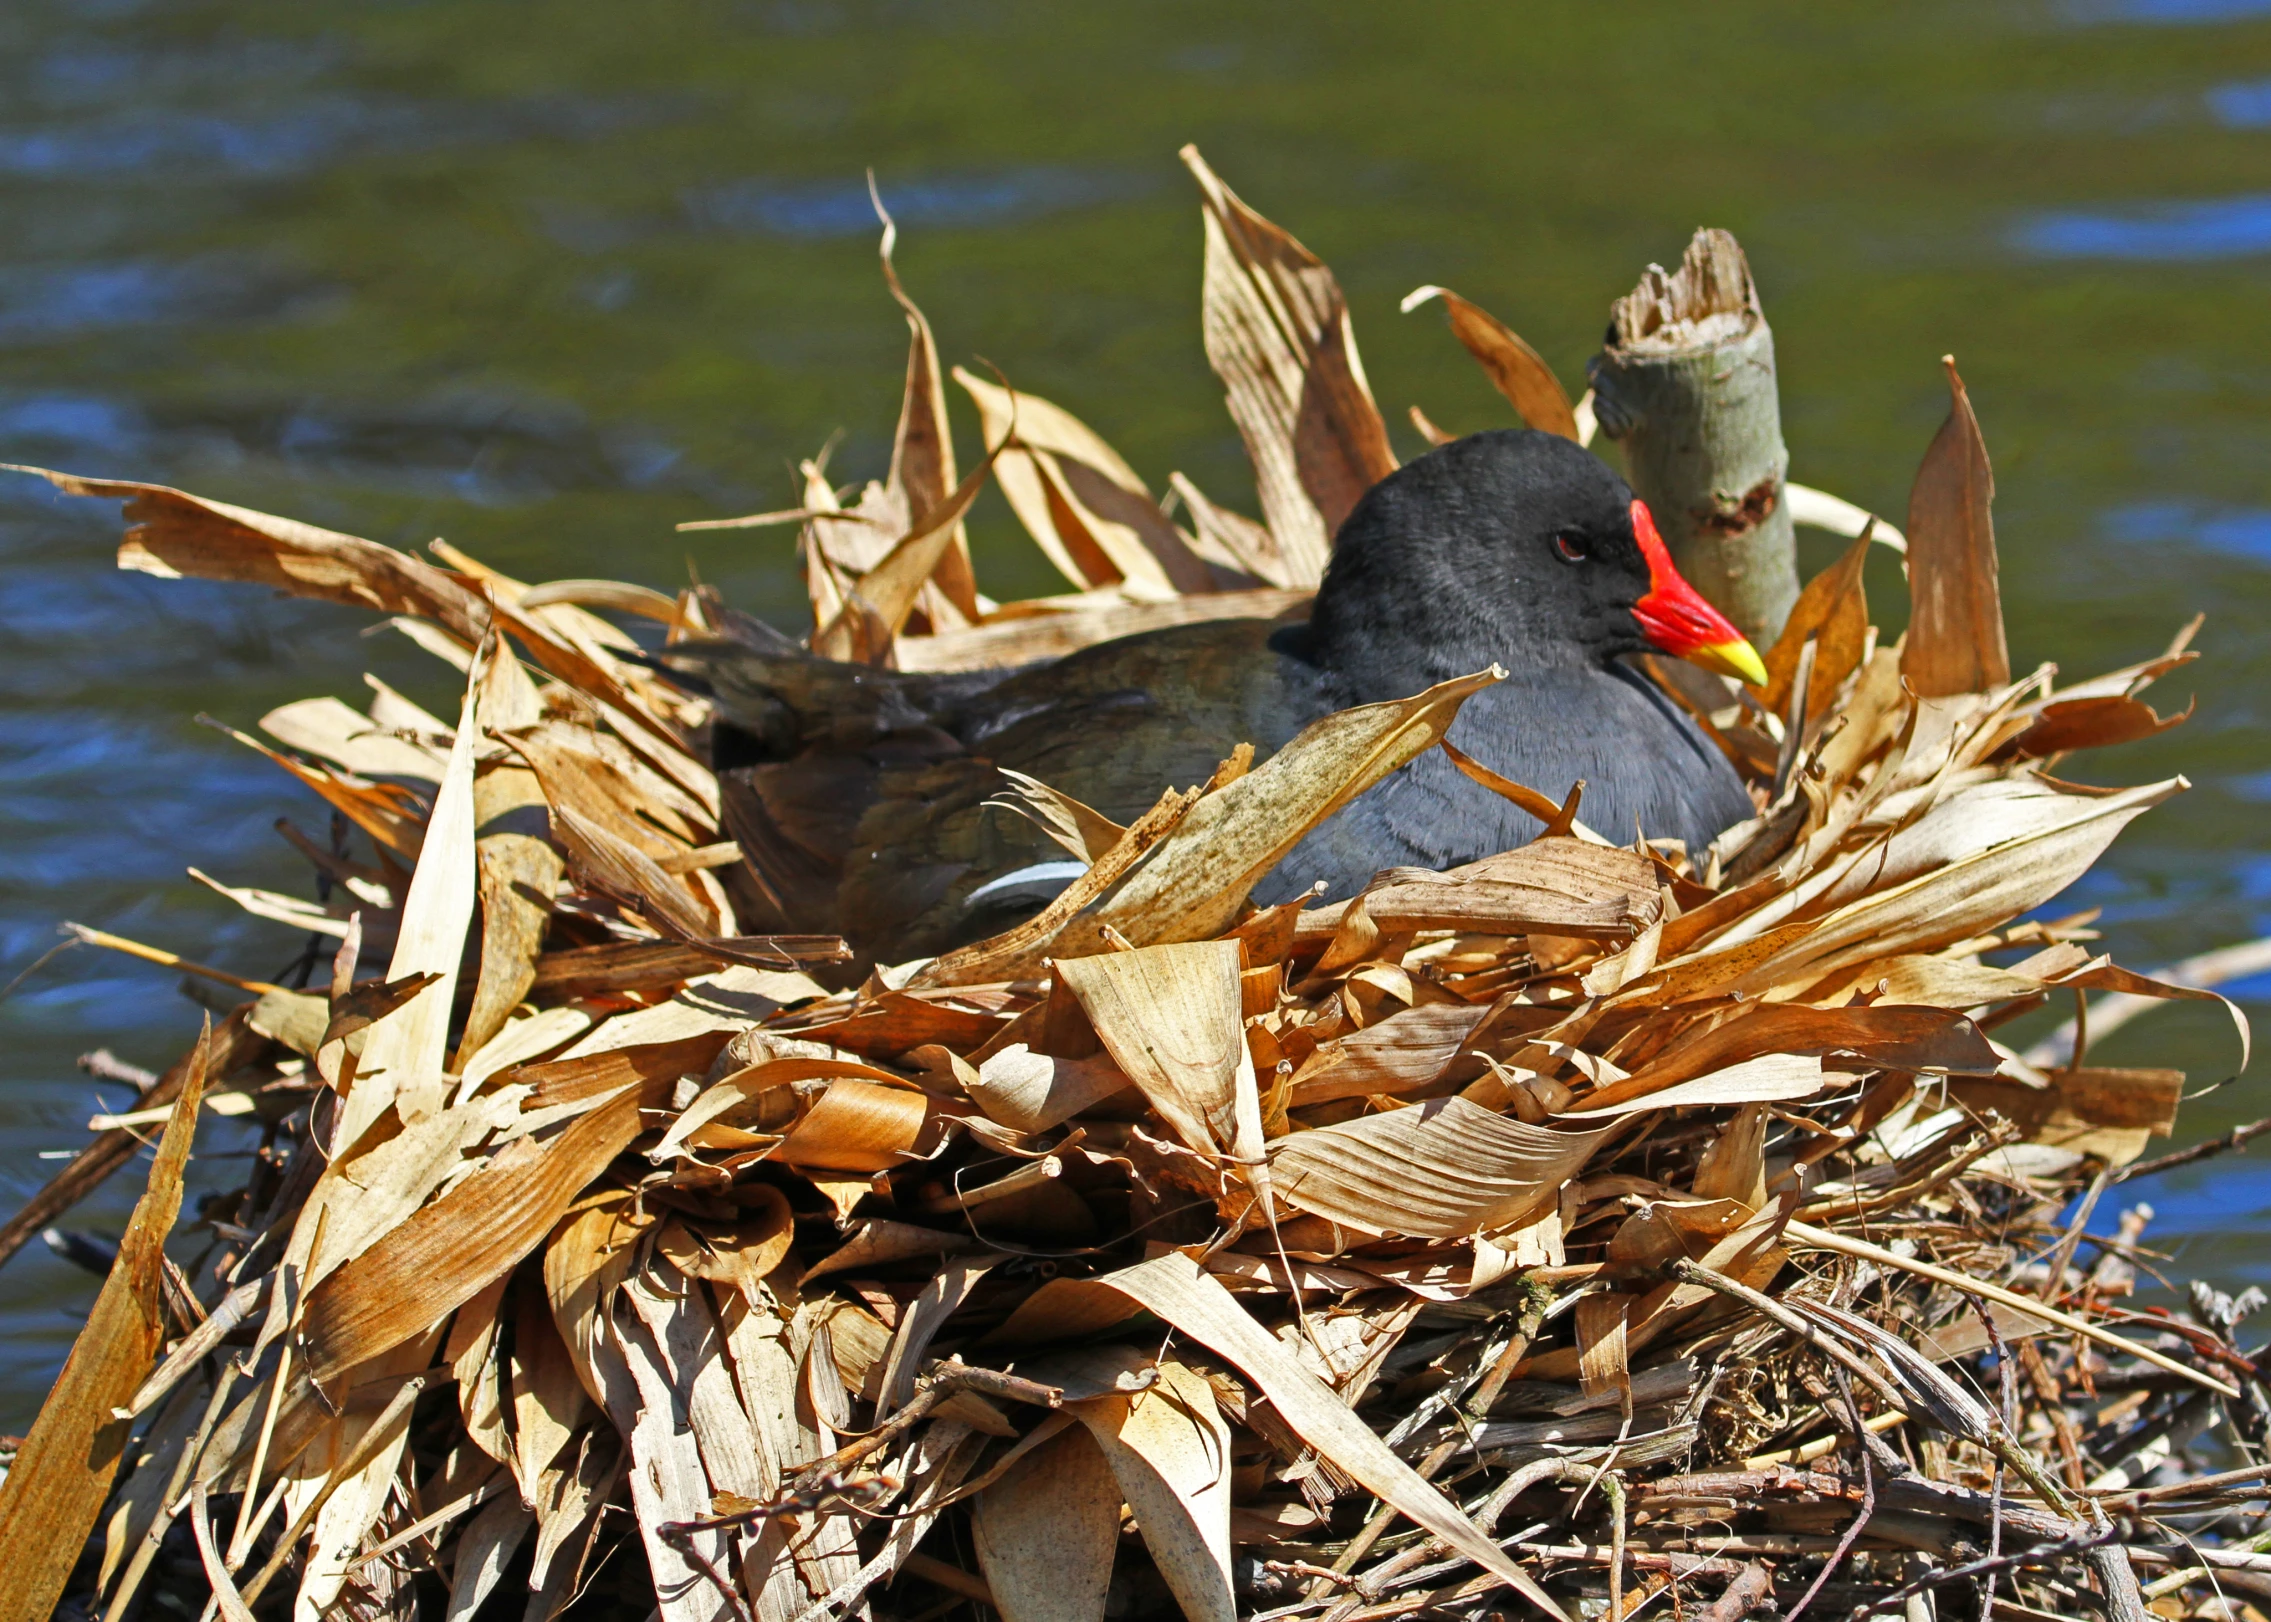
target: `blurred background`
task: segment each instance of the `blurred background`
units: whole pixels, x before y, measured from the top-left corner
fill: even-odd
[[[1380,404],[1407,456],[1411,403],[1456,433],[1513,420],[1433,309],[1396,313],[1420,282],[1450,284],[1523,332],[1578,394],[1612,300],[1706,223],[1740,235],[1776,332],[1792,474],[1902,521],[1910,475],[1947,405],[1937,357],[1957,355],[1992,450],[2012,660],[2085,675],[2152,654],[2200,608],[2206,657],[2153,695],[2192,724],[2092,763],[2107,782],[2187,773],[2194,791],[2139,823],[2054,911],[2101,905],[2111,948],[2139,969],[2271,931],[2271,688],[2271,0],[1977,0],[1887,8],[1767,3],[1382,7],[1367,3],[1054,5],[1008,0],[557,0],[541,8],[459,0],[17,0],[0,10],[0,460],[166,483],[410,548],[440,535],[521,577],[607,575],[674,589],[696,571],[737,605],[802,629],[791,529],[676,535],[673,523],[795,504],[794,464],[836,434],[840,480],[883,473],[907,341],[876,270],[868,167],[902,226],[898,263],[950,362],[988,363],[1088,420],[1158,489],[1173,469],[1251,513],[1251,477],[1199,345],[1199,210],[1175,148],[1195,140],[1230,184],[1336,268]],[[321,827],[318,803],[194,717],[247,726],[284,699],[329,692],[357,703],[370,667],[443,714],[456,702],[443,667],[349,611],[115,572],[116,509],[0,474],[0,981],[34,963],[67,916],[268,978],[303,944],[193,885],[183,868],[304,893],[308,873],[270,829],[279,814]],[[159,1069],[193,1037],[199,1012],[166,971],[81,949],[41,966],[0,1009],[0,1203],[13,1210],[130,1091],[77,1072],[92,1047]],[[2147,1236],[2222,1283],[2271,1278],[2271,1160],[2234,1156],[2118,1190],[2160,1213]],[[35,1244],[0,1284],[0,1431],[26,1426],[97,1286]],[[2237,1046],[2220,1014],[2187,1004],[2092,1048],[2102,1062],[2182,1065],[2200,1087],[2232,1075]],[[971,525],[981,584],[1002,599],[1062,588],[991,491]],[[2271,1112],[2246,1077],[2187,1107],[2182,1142]],[[130,1169],[70,1223],[115,1236],[141,1180]],[[1898,570],[1882,557],[1869,578],[1879,623],[1905,620]],[[1801,530],[1810,573],[1838,543]],[[964,465],[977,431],[957,397]]]

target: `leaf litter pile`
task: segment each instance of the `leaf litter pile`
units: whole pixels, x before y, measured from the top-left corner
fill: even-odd
[[[462,675],[457,713],[435,716],[381,683],[366,713],[328,696],[285,705],[240,738],[327,802],[329,841],[289,828],[317,873],[317,903],[196,875],[255,914],[338,943],[307,990],[240,979],[88,929],[79,936],[231,983],[231,1008],[0,1235],[11,1250],[157,1137],[148,1186],[78,1344],[0,1490],[9,1617],[901,1619],[996,1611],[1007,1621],[1530,1615],[2246,1616],[2271,1587],[2271,1400],[2238,1324],[2256,1303],[2195,1286],[2189,1313],[2130,1306],[2149,1208],[2100,1238],[2083,1225],[2176,1112],[2180,1073],[2091,1067],[2087,1040],[2155,998],[2213,995],[2118,968],[2043,906],[2183,781],[2091,788],[2080,752],[2172,725],[2137,695],[2188,651],[2070,685],[2007,669],[1980,430],[1950,366],[1953,409],[1918,473],[1905,535],[1914,623],[1881,640],[1861,591],[1870,532],[1804,590],[1756,691],[1680,689],[1752,783],[1759,813],[1704,852],[1585,826],[1581,790],[1457,764],[1547,823],[1535,842],[1452,872],[1387,871],[1355,900],[1254,909],[1248,891],[1314,824],[1429,747],[1492,671],[1321,721],[1262,764],[1243,746],[1127,828],[1025,779],[991,813],[1039,820],[1086,874],[1009,933],[920,962],[855,962],[841,941],[751,932],[765,902],[722,820],[702,701],[656,669],[673,644],[766,635],[709,589],[514,580],[439,542],[435,560],[156,486],[48,473],[65,492],[125,501],[123,568],[255,583],[373,610]],[[1020,663],[1181,620],[1300,612],[1347,508],[1395,463],[1331,272],[1189,155],[1205,197],[1204,339],[1256,468],[1262,522],[1215,504],[1178,474],[1167,502],[1061,408],[964,372],[989,448],[959,474],[935,341],[884,259],[914,339],[891,473],[848,506],[811,462],[797,522],[817,653],[942,672]],[[961,520],[991,479],[1073,591],[1007,606],[979,595]],[[1526,344],[1451,295],[1452,327],[1527,422],[1576,437],[1591,428]],[[244,1183],[176,1221],[200,1107],[261,1128]],[[2017,1052],[1997,1028],[2094,993],[2079,1029]]]

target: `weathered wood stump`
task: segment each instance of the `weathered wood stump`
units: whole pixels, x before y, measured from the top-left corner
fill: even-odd
[[[1680,571],[1759,647],[1771,646],[1799,592],[1792,522],[1782,495],[1789,459],[1781,436],[1773,340],[1741,247],[1728,231],[1698,229],[1675,273],[1651,264],[1632,293],[1615,302],[1604,350],[1589,365],[1600,429],[1621,444],[1631,484],[1649,506]]]

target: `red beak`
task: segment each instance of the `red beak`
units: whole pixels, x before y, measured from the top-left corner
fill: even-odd
[[[1644,502],[1635,498],[1630,509],[1634,532],[1650,570],[1651,590],[1635,605],[1634,614],[1645,636],[1658,649],[1755,686],[1764,686],[1768,678],[1762,660],[1747,639],[1679,574]]]

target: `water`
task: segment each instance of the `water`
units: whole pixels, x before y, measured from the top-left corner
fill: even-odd
[[[2195,791],[2141,823],[2080,889],[2125,961],[2145,966],[2269,930],[2271,581],[2271,5],[2234,0],[2007,0],[1912,7],[1374,4],[1053,6],[1006,0],[653,0],[647,5],[295,4],[263,0],[20,0],[0,10],[0,459],[162,481],[409,547],[441,534],[516,574],[719,581],[737,605],[794,617],[786,532],[672,533],[674,521],[791,505],[790,466],[843,428],[834,467],[861,478],[884,466],[906,337],[875,273],[865,170],[903,220],[902,269],[952,360],[985,362],[1086,417],[1156,485],[1174,468],[1252,511],[1244,460],[1198,346],[1198,210],[1174,149],[1196,139],[1230,182],[1338,268],[1392,433],[1412,402],[1455,431],[1508,420],[1435,311],[1399,316],[1400,295],[1431,280],[1483,301],[1576,382],[1614,296],[1708,221],[1746,242],[1776,328],[1796,475],[1894,515],[1945,404],[1936,357],[1957,354],[1994,451],[2013,656],[2085,673],[2148,655],[2197,607],[2208,657],[2161,695],[2201,703],[2188,728],[2089,765],[2102,782],[2189,773]],[[0,477],[0,979],[34,960],[70,916],[265,978],[291,963],[301,942],[196,888],[182,868],[304,893],[274,819],[321,827],[315,802],[193,717],[247,724],[287,697],[359,694],[366,666],[446,712],[440,667],[352,612],[113,572],[114,512]],[[79,950],[41,969],[0,1012],[0,1195],[13,1205],[121,1089],[91,1085],[71,1060],[97,1044],[154,1067],[184,1046],[197,1016],[164,972]],[[2271,1162],[2238,1157],[2156,1181],[2157,1237],[2228,1281],[2271,1274],[2253,1230],[2271,1210]],[[0,1430],[25,1424],[94,1288],[37,1247],[9,1264],[0,1306]],[[2235,1047],[2214,1013],[2186,1006],[2107,1041],[2105,1061],[2183,1065],[2201,1084],[2230,1074]],[[1051,588],[1048,571],[992,494],[973,525],[982,577],[1005,598]],[[2190,1107],[2188,1136],[2267,1113],[2261,1085],[2243,1079]],[[128,1175],[72,1220],[115,1233],[134,1192]],[[1899,622],[1897,574],[1875,569],[1880,617]]]

